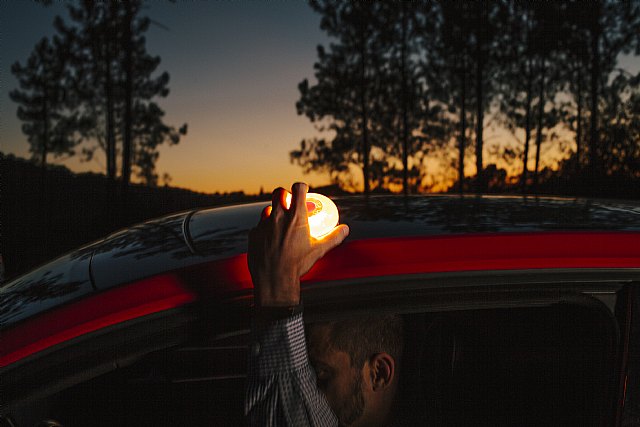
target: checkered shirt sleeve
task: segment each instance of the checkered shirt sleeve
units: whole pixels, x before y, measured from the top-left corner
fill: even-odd
[[[307,352],[302,314],[297,315],[271,323],[263,329],[252,328],[252,339],[249,353],[247,386],[245,400],[245,412],[250,426],[337,426],[338,422],[324,396],[317,387],[315,373],[310,365]]]

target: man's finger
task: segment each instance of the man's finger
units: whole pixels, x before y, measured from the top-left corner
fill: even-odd
[[[294,216],[304,215],[303,218],[305,219],[307,218],[306,195],[308,191],[308,185],[304,183],[298,182],[292,186],[292,198],[291,207]]]
[[[255,251],[255,247],[256,243],[255,244],[257,230],[256,228],[252,228],[249,232],[248,239],[248,247],[247,260],[250,271],[253,267],[253,260]]]
[[[286,192],[285,188],[279,187],[274,190],[272,194],[272,208],[271,212],[276,220],[283,215],[286,208]]]
[[[261,215],[261,219],[264,220],[268,219],[270,217],[272,210],[272,206],[266,206],[262,211]]]
[[[344,224],[340,224],[333,229],[330,233],[317,240],[317,246],[319,249],[322,256],[332,249],[341,244],[344,239],[348,236],[350,231],[348,226]]]

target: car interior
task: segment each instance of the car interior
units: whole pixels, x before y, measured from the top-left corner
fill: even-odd
[[[605,415],[611,412],[612,381],[618,340],[615,326],[609,316],[589,308],[564,304],[556,304],[549,307],[472,310],[453,313],[441,313],[434,316],[415,316],[408,320],[408,334],[423,345],[413,347],[407,346],[406,363],[415,375],[408,375],[405,389],[415,402],[402,413],[414,413],[421,425],[441,425],[450,426],[483,425],[501,426],[526,425],[602,425]]]
[[[403,425],[469,426],[558,425],[609,426],[618,400],[620,373],[617,368],[621,355],[621,331],[626,293],[619,292],[612,311],[596,298],[581,296],[550,303],[537,301],[510,307],[486,305],[482,307],[448,310],[397,306],[393,309],[404,318],[405,342],[399,412],[405,415]],[[243,407],[248,341],[248,329],[243,329],[194,337],[179,346],[154,352],[124,366],[41,399],[16,406],[13,412],[13,425],[112,426],[178,425],[203,426],[244,425]],[[311,311],[309,322],[320,318]],[[356,314],[342,311],[339,318]],[[37,424],[44,421],[59,424]]]

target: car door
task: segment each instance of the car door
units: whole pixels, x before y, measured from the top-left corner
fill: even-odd
[[[303,288],[306,322],[340,321],[345,318],[393,313],[402,316],[405,322],[401,411],[410,425],[633,425],[638,419],[637,393],[640,355],[637,318],[639,280],[636,272],[586,271],[527,271],[402,275],[313,284]],[[3,378],[8,403],[2,413],[20,427],[48,419],[66,425],[242,425],[251,298],[246,294],[220,301],[200,301],[187,307],[165,311],[110,327],[42,356]]]

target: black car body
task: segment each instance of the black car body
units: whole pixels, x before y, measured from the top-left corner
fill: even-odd
[[[577,425],[622,426],[640,422],[640,325],[637,321],[640,278],[640,206],[631,203],[551,198],[427,196],[404,197],[378,196],[336,198],[342,221],[351,227],[350,238],[326,256],[302,279],[306,322],[370,313],[399,313],[406,319],[402,406],[415,413],[416,422],[443,425]],[[241,425],[248,335],[250,326],[251,282],[246,263],[247,236],[267,202],[179,213],[124,230],[58,259],[0,288],[2,415],[6,423],[23,426],[50,419],[65,425]]]

